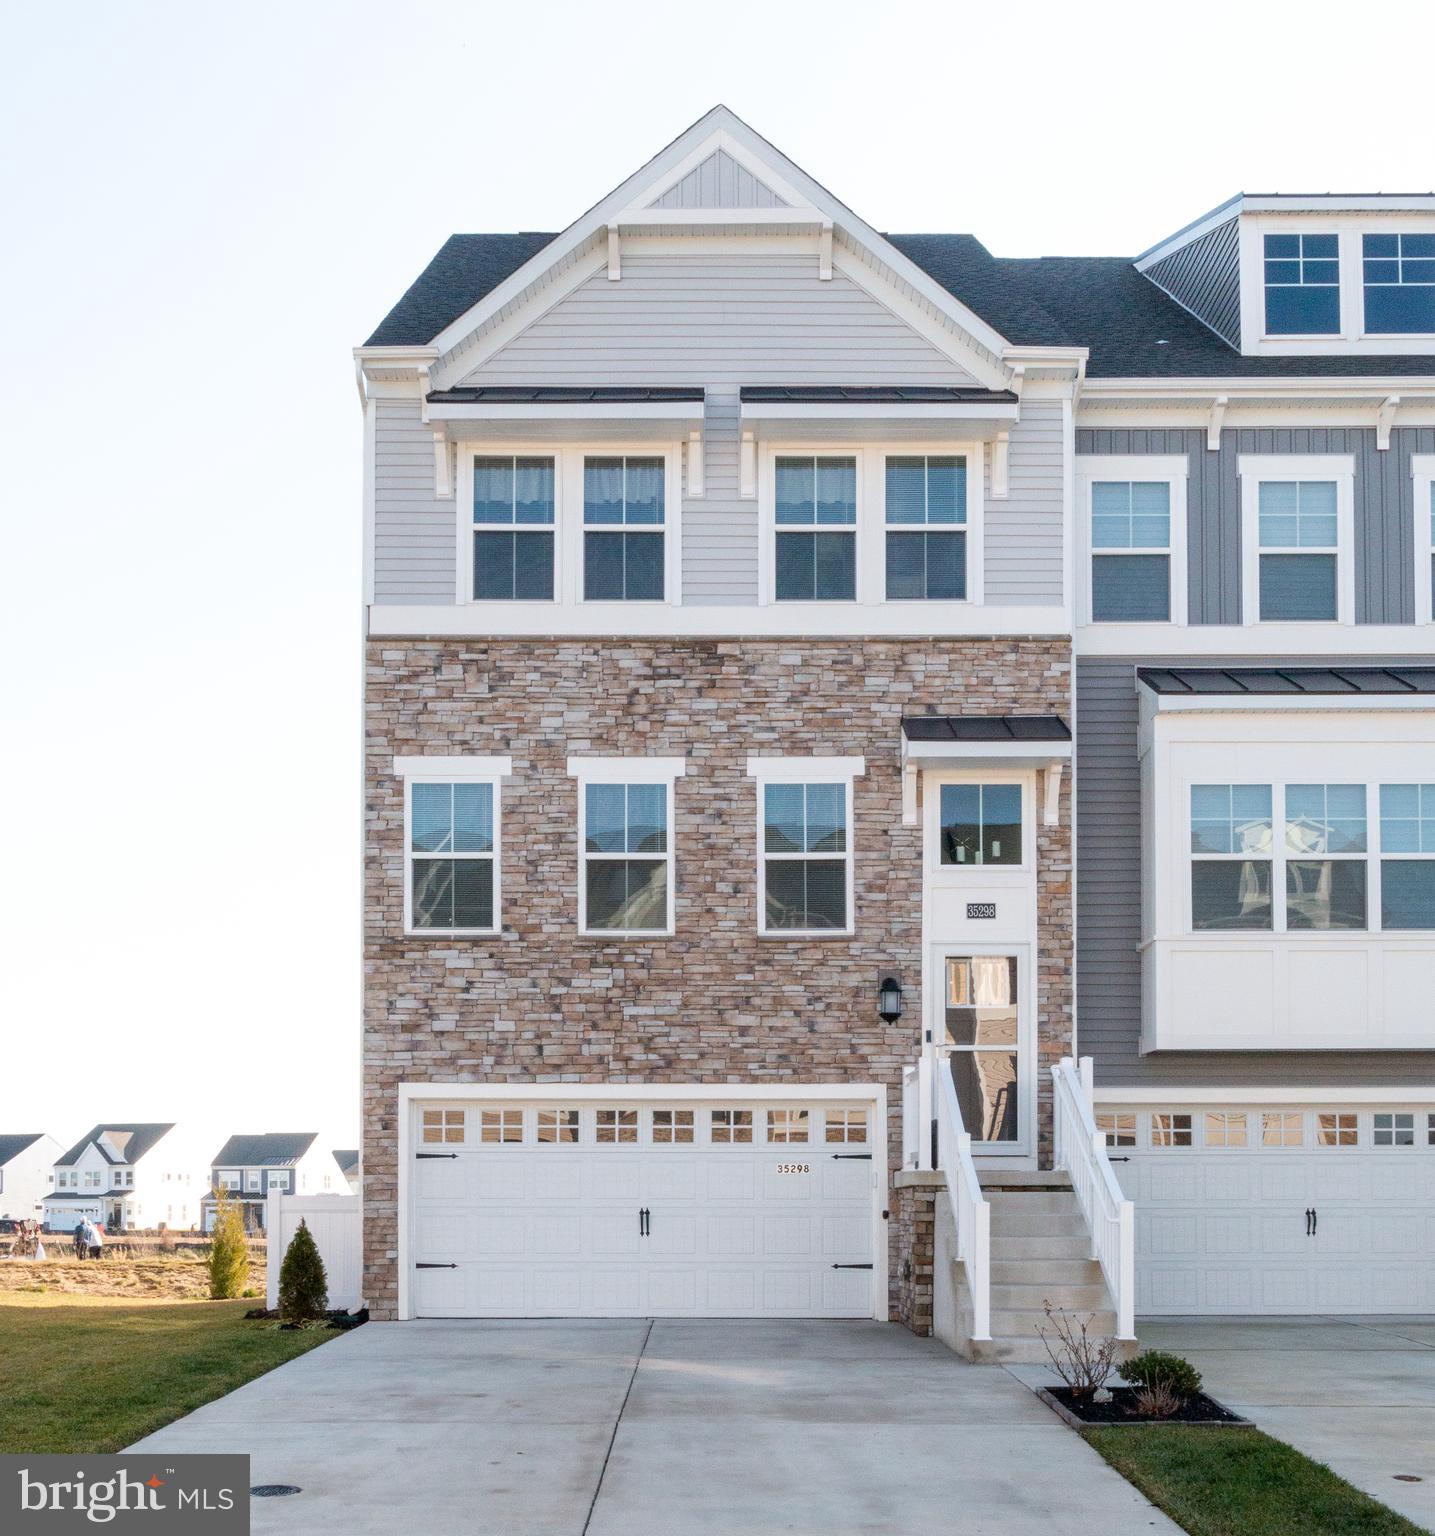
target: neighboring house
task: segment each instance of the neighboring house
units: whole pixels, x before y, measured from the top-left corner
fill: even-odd
[[[362,1170],[360,1154],[357,1149],[333,1150],[333,1157],[344,1176],[351,1194],[360,1195],[362,1191]]]
[[[43,1133],[0,1134],[0,1219],[29,1220],[41,1216],[43,1199],[51,1188],[54,1162],[62,1149],[54,1138]]]
[[[223,1190],[240,1205],[247,1230],[264,1230],[267,1197],[272,1193],[301,1194],[350,1194],[349,1184],[334,1153],[316,1147],[317,1133],[269,1133],[231,1136],[212,1160],[210,1191],[203,1198],[202,1227],[207,1232],[212,1229],[218,1191]]]
[[[971,1187],[1051,1183],[1056,1115],[1068,1130],[1095,1106],[1135,1208],[1139,1311],[1363,1311],[1435,1309],[1435,1228],[1424,1212],[1435,1175],[1435,500],[1435,197],[1240,197],[1139,258],[994,259],[971,235],[881,235],[726,109],[717,107],[559,234],[454,235],[357,353],[365,416],[366,724],[365,1264],[372,1315],[893,1316],[922,1331],[953,1281],[931,1247],[973,1231]],[[1092,1249],[1015,1188],[992,1196],[993,1333],[1029,1334],[1035,1296]],[[1130,1306],[1110,1265],[1083,1273],[1080,1304]],[[1076,1051],[1096,1058],[1093,1095],[1058,1065]],[[1107,1176],[1085,1133],[1063,1145]]]
[[[171,1123],[101,1123],[54,1162],[54,1185],[43,1199],[45,1226],[52,1231],[69,1232],[86,1215],[110,1232],[153,1229],[190,1230],[196,1225],[207,1179],[203,1157],[197,1151],[193,1135]]]

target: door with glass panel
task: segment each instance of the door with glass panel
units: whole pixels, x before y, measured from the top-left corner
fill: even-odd
[[[1023,1064],[1026,1056],[1027,1016],[1022,957],[1016,953],[948,953],[940,957],[937,1043],[944,1069],[950,1073],[963,1122],[974,1143],[989,1151],[1024,1152],[1028,1109]]]

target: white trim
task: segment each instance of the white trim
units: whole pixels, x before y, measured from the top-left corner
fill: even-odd
[[[1138,678],[1138,687],[1145,687],[1151,695],[1153,708],[1160,714],[1280,714],[1423,713],[1435,710],[1435,694],[1392,695],[1388,694],[1203,694],[1175,695],[1156,692]]]
[[[915,443],[883,446],[876,455],[872,504],[873,517],[880,526],[881,544],[875,569],[882,571],[880,600],[883,605],[946,606],[980,605],[984,594],[984,453],[981,443],[942,444]],[[963,460],[965,519],[961,524],[893,524],[888,519],[886,503],[886,462],[893,457],[957,457]],[[886,591],[886,543],[891,532],[961,532],[964,537],[965,596],[959,599],[893,598]],[[870,538],[859,542],[859,550],[866,546],[868,558],[872,558]],[[859,499],[859,525],[862,517]]]
[[[512,759],[508,756],[475,756],[395,756],[392,761],[392,771],[395,776],[452,780],[456,778],[482,781],[510,776],[512,772]]]
[[[435,402],[428,407],[432,422],[455,424],[456,428],[471,422],[490,422],[507,423],[513,431],[521,432],[541,423],[556,421],[579,424],[596,421],[652,421],[676,426],[704,421],[704,402],[700,400],[689,402],[660,401],[551,403],[527,401]],[[463,435],[456,429],[455,438]]]
[[[1361,658],[1410,655],[1425,644],[1424,636],[1411,625],[1355,624],[1338,633],[1331,624],[1269,624],[1218,625],[1189,625],[1177,632],[1170,625],[1080,625],[1075,636],[1075,654],[1079,657],[1119,657],[1150,666],[1149,657],[1181,653],[1185,665],[1203,658],[1232,657],[1269,659],[1273,654],[1285,658],[1303,657],[1329,659],[1334,651],[1346,665]]]
[[[1148,1106],[1158,1109],[1166,1105],[1296,1105],[1311,1107],[1336,1107],[1364,1104],[1418,1105],[1435,1101],[1435,1086],[1360,1087],[1328,1088],[1315,1085],[1267,1087],[1195,1086],[1098,1086],[1093,1097],[1098,1108],[1106,1104]]]
[[[1306,481],[1333,481],[1336,487],[1337,541],[1335,547],[1310,547],[1309,553],[1334,552],[1337,560],[1337,617],[1323,622],[1351,626],[1355,621],[1354,524],[1354,456],[1346,454],[1301,455],[1241,454],[1237,459],[1241,509],[1242,617],[1247,622],[1256,622],[1272,636],[1269,644],[1280,647],[1285,641],[1275,638],[1293,622],[1310,628],[1311,621],[1288,621],[1261,618],[1259,604],[1259,559],[1264,550],[1259,538],[1259,490],[1262,483]],[[1292,548],[1283,552],[1300,555],[1304,548]]]
[[[829,779],[865,776],[865,756],[760,756],[754,755],[747,758],[746,769],[747,776],[769,782],[802,783],[821,780],[824,776]]]
[[[1410,461],[1414,495],[1415,534],[1414,538],[1415,560],[1414,611],[1417,624],[1435,623],[1435,588],[1432,584],[1432,566],[1435,562],[1435,501],[1435,454],[1414,454]]]
[[[888,1321],[890,1276],[888,1202],[890,1154],[888,1150],[887,1085],[871,1082],[798,1083],[546,1083],[458,1084],[403,1081],[398,1084],[397,1157],[397,1316],[401,1322],[412,1319],[412,1170],[414,1166],[412,1120],[415,1103],[458,1100],[590,1103],[705,1102],[798,1103],[818,1102],[870,1106],[872,1117],[868,1145],[872,1153],[873,1318]]]
[[[637,937],[668,937],[675,933],[675,780],[685,775],[686,759],[673,757],[628,758],[606,757],[570,757],[567,761],[567,774],[577,780],[577,899],[579,936],[614,942]],[[589,928],[587,915],[586,872],[590,858],[603,862],[619,862],[635,859],[650,861],[662,858],[666,870],[665,925],[659,928]],[[664,787],[665,825],[665,850],[660,854],[653,852],[597,853],[587,848],[587,787],[594,785],[635,785]]]
[[[741,414],[743,424],[791,421],[807,423],[830,421],[844,424],[910,422],[921,424],[992,422],[994,430],[1000,430],[998,424],[1015,424],[1019,419],[1019,405],[1015,402],[980,403],[976,402],[750,402],[742,403]]]
[[[1043,768],[1071,759],[1073,743],[1069,740],[1035,741],[998,740],[992,741],[938,741],[908,740],[904,735],[902,749],[903,760],[934,766],[950,762],[955,768],[970,763],[991,762],[999,765]]]
[[[682,757],[640,757],[570,756],[567,760],[566,773],[584,783],[635,783],[652,784],[669,783],[686,774],[686,759]]]
[[[489,771],[468,767],[460,771],[440,773],[426,769],[403,775],[403,927],[405,936],[428,938],[493,936],[502,931],[501,892],[501,840],[502,780],[512,768],[508,758],[440,759],[395,759],[396,766],[399,762],[451,762],[486,763],[510,766]],[[488,853],[425,853],[412,847],[412,798],[414,785],[433,782],[452,784],[487,785],[491,792],[492,846]],[[491,867],[491,900],[493,921],[488,927],[415,927],[413,920],[413,863],[416,857],[472,862],[487,861]]]
[[[757,867],[757,930],[759,937],[777,940],[834,939],[855,934],[855,853],[856,845],[853,784],[856,777],[865,775],[865,757],[748,757],[746,774],[755,781],[755,851]],[[767,922],[766,889],[768,853],[765,846],[765,792],[768,785],[803,785],[837,783],[843,787],[845,826],[843,858],[845,873],[845,924],[842,928],[796,929],[769,929]],[[834,853],[815,853],[770,855],[788,861],[823,859],[829,861],[835,857]]]
[[[1077,622],[1081,625],[1123,631],[1159,621],[1101,621],[1098,626],[1092,618],[1093,565],[1096,554],[1091,537],[1093,487],[1098,481],[1129,482],[1142,481],[1167,483],[1169,490],[1169,541],[1166,549],[1152,548],[1100,551],[1101,555],[1166,554],[1168,559],[1169,614],[1166,626],[1185,627],[1188,617],[1187,486],[1190,460],[1184,455],[1077,455],[1075,459],[1077,494],[1075,543],[1082,573],[1079,585]]]

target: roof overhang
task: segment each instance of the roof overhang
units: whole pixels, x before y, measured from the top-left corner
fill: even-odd
[[[685,388],[535,388],[484,386],[429,392],[424,399],[423,419],[436,433],[452,441],[574,438],[666,441],[703,426],[705,393],[701,387]]]
[[[744,386],[741,391],[741,423],[768,442],[795,441],[830,438],[850,440],[875,439],[885,440],[948,438],[965,441],[988,441],[1011,429],[1019,419],[1020,400],[1014,391],[914,386],[805,388],[798,386]]]
[[[1435,712],[1435,667],[1407,666],[1272,667],[1255,665],[1240,667],[1140,667],[1136,673],[1136,685],[1143,699],[1143,709],[1155,714],[1230,713]]]
[[[1067,722],[1058,716],[931,716],[904,717],[902,724],[902,760],[926,767],[992,764],[1028,768],[1043,768],[1068,761],[1072,754],[1072,736]]]

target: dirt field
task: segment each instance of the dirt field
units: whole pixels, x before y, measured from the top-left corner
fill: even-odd
[[[181,1300],[208,1299],[208,1277],[205,1251],[186,1251],[163,1256],[143,1251],[133,1257],[119,1251],[115,1244],[100,1261],[77,1261],[71,1256],[47,1258],[44,1262],[22,1259],[0,1258],[0,1294],[59,1295],[85,1295],[136,1299]],[[251,1257],[249,1286],[262,1298],[265,1286],[263,1253]],[[56,1248],[47,1246],[49,1253],[56,1254]]]

